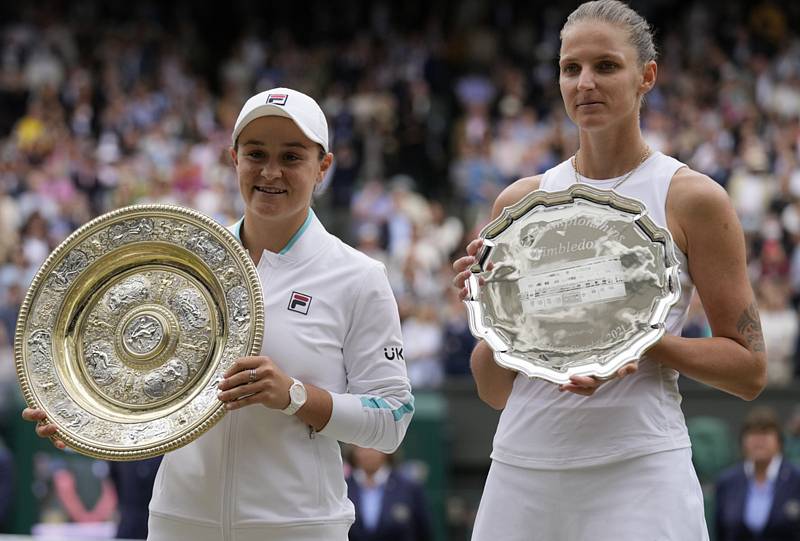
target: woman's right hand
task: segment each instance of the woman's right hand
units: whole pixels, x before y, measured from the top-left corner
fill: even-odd
[[[466,282],[471,273],[470,268],[476,261],[476,255],[483,245],[483,238],[476,238],[468,244],[466,249],[467,255],[456,260],[453,264],[453,268],[456,274],[453,280],[453,284],[459,291],[459,299],[464,300],[468,295],[468,290],[466,286]],[[480,285],[484,284],[483,278],[479,278]],[[492,264],[490,263],[487,270],[491,270]]]
[[[38,436],[44,438],[51,438],[53,445],[59,449],[63,449],[67,446],[60,440],[53,438],[57,430],[57,426],[54,424],[42,422],[46,420],[46,412],[40,409],[25,408],[22,413],[22,418],[27,421],[36,422],[37,424],[35,430]]]

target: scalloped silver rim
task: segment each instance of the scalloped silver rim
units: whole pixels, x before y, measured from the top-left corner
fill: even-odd
[[[574,375],[590,375],[603,379],[609,379],[622,367],[632,362],[637,362],[644,352],[661,338],[665,333],[664,323],[669,310],[680,298],[679,262],[675,254],[674,242],[668,229],[658,226],[648,215],[643,203],[633,198],[623,196],[611,190],[603,190],[582,184],[575,184],[566,189],[553,192],[538,190],[529,193],[516,203],[503,209],[500,215],[482,229],[479,235],[485,242],[486,248],[477,254],[477,261],[470,269],[472,273],[467,281],[468,295],[463,301],[467,307],[470,332],[478,339],[483,339],[492,350],[495,362],[503,367],[521,372],[530,378],[540,378],[556,384],[567,384]],[[495,244],[491,241],[536,206],[548,207],[573,202],[577,198],[611,206],[615,209],[637,215],[634,221],[646,232],[656,232],[663,236],[664,252],[671,293],[663,297],[655,310],[660,312],[658,318],[660,322],[642,335],[636,337],[632,354],[621,356],[615,361],[603,364],[595,363],[568,368],[563,372],[557,371],[521,360],[508,353],[512,348],[491,329],[483,324],[483,310],[479,301],[481,288],[477,276],[483,269],[489,246]]]

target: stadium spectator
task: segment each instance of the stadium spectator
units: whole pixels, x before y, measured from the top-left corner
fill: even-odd
[[[415,305],[412,313],[406,317],[402,324],[402,331],[404,339],[404,357],[407,365],[408,375],[414,389],[435,389],[441,386],[444,378],[444,369],[441,357],[443,349],[443,329],[438,319],[439,315],[436,306],[429,301],[420,300]]]
[[[141,460],[118,462],[109,462],[110,476],[117,493],[118,524],[115,538],[122,539],[146,539],[148,532],[147,528],[149,515],[148,507],[152,494],[153,485],[162,457],[157,457]]]
[[[14,475],[14,464],[13,457],[2,439],[0,439],[0,531],[3,531],[3,526],[7,521],[9,517],[9,512],[13,503],[15,482]]]
[[[717,483],[715,502],[716,537],[718,541],[787,541],[800,540],[800,469],[786,461],[782,455],[783,447],[782,428],[773,410],[762,407],[751,410],[743,424],[740,440],[743,462],[722,473]]]
[[[798,311],[790,305],[789,290],[785,280],[772,278],[759,282],[758,292],[758,302],[767,354],[767,383],[774,386],[785,386],[791,383],[794,373],[795,365],[794,358],[795,348],[798,338]]]
[[[688,338],[698,338],[711,336],[711,331],[699,295],[695,292],[691,299],[689,306],[687,320],[683,327],[681,335]]]
[[[784,449],[784,456],[796,466],[800,468],[800,406],[796,406],[791,413],[789,418],[786,423]]]
[[[352,446],[350,456],[352,469],[347,478],[348,498],[353,502],[356,509],[356,520],[349,532],[349,541],[432,541],[432,520],[423,487],[397,469],[394,464],[394,455],[367,448]]]

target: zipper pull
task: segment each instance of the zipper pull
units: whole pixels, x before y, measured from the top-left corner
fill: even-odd
[[[315,439],[316,432],[313,426],[309,425],[308,424],[309,432],[309,439]]]

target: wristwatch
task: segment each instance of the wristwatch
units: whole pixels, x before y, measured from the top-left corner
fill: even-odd
[[[307,392],[303,383],[296,378],[292,378],[293,382],[289,389],[290,404],[284,409],[280,411],[287,415],[294,415],[305,403],[307,399]]]

